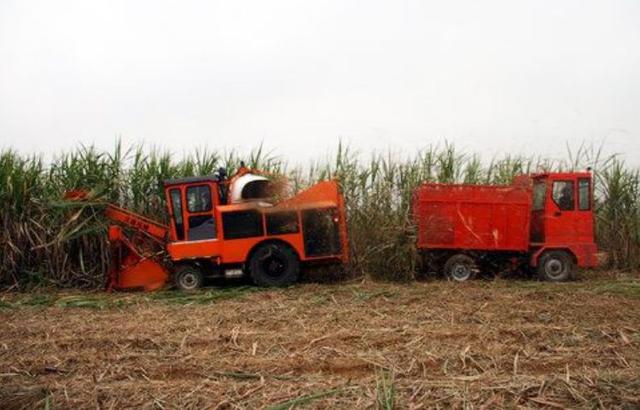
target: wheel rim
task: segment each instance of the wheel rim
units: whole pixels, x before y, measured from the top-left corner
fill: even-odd
[[[183,289],[194,289],[196,288],[198,284],[198,280],[197,275],[191,272],[186,272],[181,275],[180,280],[180,284]]]
[[[461,263],[457,263],[452,266],[451,274],[452,278],[456,281],[464,281],[468,280],[471,275],[471,267],[466,264]]]
[[[262,264],[263,270],[268,277],[276,278],[281,277],[287,270],[288,264],[285,258],[277,254],[273,254],[263,259]]]
[[[547,275],[551,278],[556,279],[562,276],[565,272],[565,267],[562,261],[556,258],[548,260],[545,264],[545,271]]]

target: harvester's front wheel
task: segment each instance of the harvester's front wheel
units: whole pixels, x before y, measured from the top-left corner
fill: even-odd
[[[277,243],[267,243],[257,248],[252,254],[249,261],[250,274],[253,281],[257,286],[274,287],[279,287],[291,285],[297,281],[299,276],[300,266],[298,258],[294,251],[289,247],[283,244]]]
[[[444,266],[444,273],[448,279],[458,282],[463,282],[474,278],[478,270],[474,259],[467,255],[463,254],[457,254],[450,257],[446,262]]]
[[[573,260],[570,254],[564,251],[547,251],[540,257],[537,269],[539,279],[554,282],[562,282],[572,279],[574,275],[575,267]]]
[[[174,279],[176,287],[181,290],[188,291],[192,291],[197,289],[201,287],[203,282],[203,275],[201,271],[198,267],[190,265],[182,265],[177,268],[174,275]]]

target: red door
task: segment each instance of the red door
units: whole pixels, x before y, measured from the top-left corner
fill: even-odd
[[[545,242],[547,246],[569,246],[581,243],[593,243],[593,220],[591,198],[591,176],[579,176],[568,174],[558,174],[548,178],[547,183],[546,205],[544,212],[544,224]]]
[[[575,180],[571,179],[560,179],[549,178],[547,186],[547,198],[545,232],[545,241],[547,245],[560,244],[565,244],[575,242],[577,235],[576,229],[577,225],[577,218],[575,192],[576,194]]]

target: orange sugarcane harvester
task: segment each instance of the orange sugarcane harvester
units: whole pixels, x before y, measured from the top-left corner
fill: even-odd
[[[193,177],[163,181],[169,224],[168,226],[112,204],[106,204],[105,216],[115,223],[109,227],[108,233],[113,259],[110,270],[108,288],[117,290],[134,289],[156,290],[172,282],[180,289],[189,290],[200,288],[207,277],[249,275],[255,284],[263,286],[284,286],[297,281],[301,265],[328,263],[346,263],[349,256],[344,201],[336,180],[321,182],[296,195],[284,200],[275,200],[278,184],[258,172],[242,166],[230,179],[222,169],[215,176]],[[67,199],[82,200],[88,197],[86,191],[71,191],[66,194]]]

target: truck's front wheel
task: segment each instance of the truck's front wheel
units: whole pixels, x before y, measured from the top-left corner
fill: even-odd
[[[279,243],[267,243],[257,248],[252,254],[249,261],[250,274],[253,281],[257,286],[276,287],[287,286],[295,283],[298,279],[300,268],[298,257],[290,247]]]
[[[575,267],[573,260],[570,254],[564,251],[547,251],[540,257],[537,270],[539,279],[554,282],[561,282],[569,280],[573,278]]]

